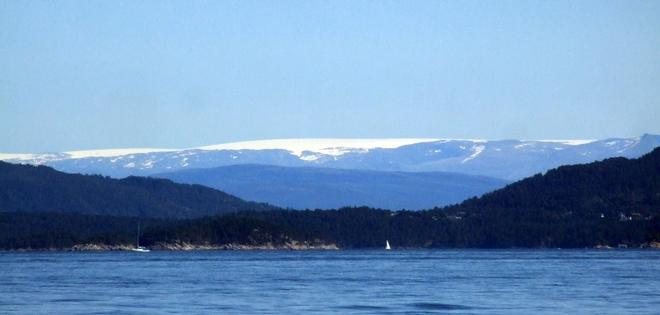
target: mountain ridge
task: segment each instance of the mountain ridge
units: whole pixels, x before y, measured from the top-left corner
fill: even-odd
[[[312,167],[288,167],[252,164],[243,164],[213,168],[180,170],[175,172],[154,174],[152,177],[166,178],[180,183],[199,184],[218,189],[247,200],[264,202],[281,207],[299,209],[328,209],[349,206],[366,206],[394,210],[404,209],[417,210],[458,203],[472,196],[477,196],[504,186],[510,182],[489,177],[446,172],[388,172],[369,170],[354,170]]]
[[[37,166],[13,164],[0,161],[0,212],[37,212],[70,213],[157,218],[174,218],[179,219],[200,217],[244,210],[272,210],[274,207],[259,203],[250,202],[214,189],[199,185],[178,184],[169,180],[131,176],[123,179],[115,179],[98,175],[85,175],[64,173],[45,166]]]
[[[349,141],[349,139],[335,139],[328,144],[316,144],[315,148],[308,147],[303,143],[291,150],[279,149],[264,145],[259,150],[249,149],[230,149],[219,147],[213,150],[195,149],[117,155],[110,157],[95,156],[91,157],[78,156],[73,158],[65,153],[34,155],[13,155],[3,154],[0,158],[11,162],[48,165],[64,172],[107,175],[114,177],[137,175],[141,176],[192,168],[208,168],[239,164],[258,164],[284,166],[310,166],[349,169],[363,169],[383,171],[427,172],[432,171],[446,171],[516,180],[562,165],[584,163],[617,156],[632,158],[638,157],[660,145],[660,136],[647,134],[634,138],[613,138],[598,140],[437,140],[426,142],[415,140],[410,144],[388,142],[391,147],[382,148],[372,142],[370,149],[359,143],[342,147],[338,141]],[[109,150],[118,154],[117,150]]]
[[[180,149],[172,148],[145,148],[139,147],[100,149],[76,150],[57,152],[27,153],[0,153],[0,160],[27,161],[42,159],[62,159],[69,158],[73,159],[97,157],[115,157],[125,155],[164,152],[175,152],[197,150],[215,151],[220,150],[286,150],[298,156],[304,151],[319,153],[336,148],[345,148],[365,150],[379,148],[397,148],[402,146],[427,142],[437,142],[468,141],[478,143],[492,141],[515,140],[511,139],[494,140],[457,138],[284,138],[278,139],[252,140],[214,144]],[[591,139],[520,139],[520,141],[533,141],[574,145],[586,144],[597,140]]]

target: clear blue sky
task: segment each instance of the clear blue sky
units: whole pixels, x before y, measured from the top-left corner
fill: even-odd
[[[660,133],[660,1],[293,1],[0,1],[0,152],[36,152],[116,147],[184,147],[240,140],[299,137],[406,137],[503,138],[595,138]]]

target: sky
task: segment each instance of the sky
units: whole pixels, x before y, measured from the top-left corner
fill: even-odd
[[[660,1],[20,1],[0,0],[0,152],[49,152],[82,149],[133,147],[183,148],[234,141],[283,138],[384,138],[388,137],[510,139],[585,139],[638,136],[644,133],[660,134]]]

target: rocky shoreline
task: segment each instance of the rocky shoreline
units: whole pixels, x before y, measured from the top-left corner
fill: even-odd
[[[149,249],[156,250],[160,250],[177,251],[181,250],[185,251],[194,250],[338,250],[339,248],[336,244],[314,243],[291,241],[283,244],[276,244],[268,243],[257,245],[238,244],[232,243],[219,245],[209,244],[193,244],[181,242],[173,243],[158,243],[153,246],[150,246]]]
[[[336,244],[314,243],[292,241],[282,244],[274,244],[270,243],[260,244],[242,244],[232,243],[219,245],[213,244],[193,244],[184,242],[166,243],[158,243],[152,246],[145,246],[146,249],[157,251],[183,251],[226,250],[338,250],[339,248]],[[101,243],[87,243],[85,244],[79,244],[65,248],[51,248],[35,249],[31,248],[11,250],[20,252],[37,251],[68,251],[72,252],[93,251],[131,251],[135,249],[135,245],[121,244],[110,245]]]
[[[233,250],[270,250],[274,251],[283,250],[340,250],[340,248],[335,244],[290,241],[283,244],[274,244],[270,243],[260,244],[246,244],[232,243],[219,245],[215,244],[195,244],[183,242],[165,243],[158,243],[144,248],[155,251],[210,251]],[[8,250],[14,252],[58,251],[69,252],[82,252],[89,251],[93,252],[110,251],[131,251],[135,249],[135,246],[131,244],[119,244],[111,245],[100,243],[86,243],[64,248],[28,248]],[[647,249],[656,250],[660,249],[660,242],[650,242],[635,246],[611,246],[603,244],[596,245],[591,249],[604,249],[608,250],[625,249]],[[405,248],[408,249],[416,249],[414,248]]]
[[[617,249],[615,248],[624,249],[629,248],[633,249],[637,248],[642,249],[660,249],[660,242],[656,242],[654,241],[652,242],[644,243],[639,246],[629,246],[626,244],[620,244],[616,246],[612,246],[605,244],[599,244],[593,247],[593,248],[598,249]]]

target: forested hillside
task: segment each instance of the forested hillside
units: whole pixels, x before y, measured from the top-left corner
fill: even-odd
[[[394,245],[405,247],[481,247],[485,248],[508,247],[590,247],[600,245],[616,245],[637,246],[660,239],[660,148],[652,152],[638,159],[614,158],[582,165],[564,166],[520,181],[482,197],[469,200],[459,205],[419,212],[401,211],[395,212],[365,208],[347,208],[330,211],[294,211],[244,212],[231,215],[241,217],[254,217],[279,225],[296,232],[299,237],[309,238],[318,237],[333,242],[344,248],[382,247],[386,238]],[[202,218],[200,224],[208,219]]]
[[[396,248],[460,248],[475,247],[482,248],[541,247],[581,248],[601,245],[637,247],[660,241],[660,148],[638,159],[609,159],[584,165],[565,166],[521,181],[479,198],[469,200],[459,205],[423,211],[392,211],[367,208],[344,208],[337,210],[297,211],[293,210],[245,211],[181,221],[147,221],[144,236],[144,245],[150,246],[161,243],[224,244],[230,243],[254,245],[285,242],[289,240],[332,243],[342,248],[382,248],[386,239]],[[0,222],[5,228],[1,243],[3,248],[40,247],[64,247],[82,242],[126,243],[135,222],[113,218],[50,214],[24,214],[7,213],[0,215]],[[106,220],[113,224],[103,225]]]
[[[83,175],[62,173],[49,167],[12,164],[0,161],[0,212],[37,212],[70,213],[161,218],[192,218],[245,210],[268,210],[273,208],[263,204],[247,202],[226,193],[199,185],[179,184],[163,179],[132,177],[119,180],[97,175]]]

